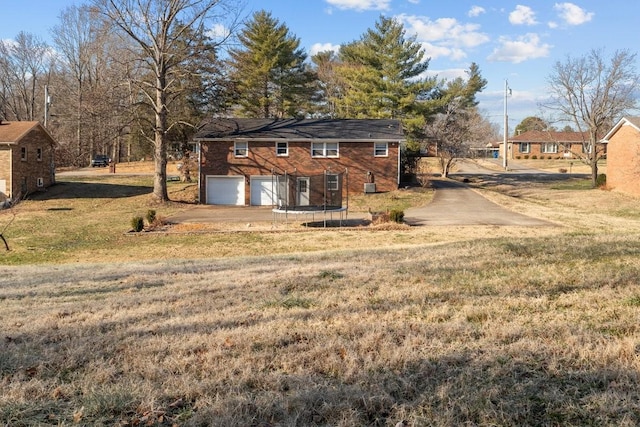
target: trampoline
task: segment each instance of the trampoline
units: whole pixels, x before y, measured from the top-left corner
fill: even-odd
[[[346,169],[339,173],[327,169],[321,174],[312,175],[296,172],[279,174],[273,173],[273,188],[275,188],[277,205],[272,209],[274,223],[281,221],[288,221],[291,215],[298,220],[302,216],[310,217],[314,223],[320,216],[325,228],[328,220],[333,221],[336,215],[341,227],[348,214],[348,174]]]

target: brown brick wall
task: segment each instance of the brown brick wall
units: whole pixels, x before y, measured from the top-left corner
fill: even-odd
[[[45,189],[52,184],[51,169],[53,153],[52,142],[44,130],[39,127],[36,127],[20,140],[18,144],[12,146],[13,154],[12,158],[13,180],[11,197],[29,194],[43,189],[37,186],[38,178],[42,178]],[[21,159],[21,147],[26,147],[27,153],[27,157],[26,161]],[[42,149],[42,158],[38,161],[37,154],[38,149]]]
[[[311,153],[311,142],[288,142],[289,155],[282,157],[276,156],[275,142],[249,142],[249,153],[247,158],[234,158],[234,142],[229,142],[203,142],[201,149],[201,171],[200,182],[205,184],[207,175],[245,175],[245,200],[248,205],[250,198],[249,177],[257,175],[270,175],[274,172],[294,174],[301,176],[309,176],[323,174],[325,170],[340,173],[348,171],[348,189],[351,194],[364,192],[364,183],[368,182],[368,172],[372,173],[377,191],[385,192],[397,189],[399,142],[388,143],[388,157],[374,157],[374,142],[339,142],[339,158],[312,158]],[[201,185],[200,201],[206,200],[206,187]]]
[[[640,133],[636,129],[629,125],[624,125],[610,138],[607,150],[607,187],[627,193],[640,196]]]

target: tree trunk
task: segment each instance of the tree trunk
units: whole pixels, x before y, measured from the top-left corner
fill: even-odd
[[[596,160],[595,159],[591,159],[591,172],[592,184],[593,188],[597,188],[598,169],[598,165]]]
[[[153,195],[157,202],[163,202],[169,201],[166,180],[167,176],[166,171],[167,162],[166,143],[167,117],[165,85],[166,75],[161,71],[157,79],[156,94],[156,121],[154,147],[154,159],[155,167]]]

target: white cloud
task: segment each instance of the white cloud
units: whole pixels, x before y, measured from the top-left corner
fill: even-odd
[[[468,11],[467,15],[470,17],[476,17],[484,13],[486,13],[486,11],[483,7],[475,5]]]
[[[315,55],[318,53],[328,51],[333,51],[337,53],[340,49],[340,45],[336,45],[329,43],[316,43],[311,46],[309,54],[311,56]]]
[[[451,69],[437,70],[429,70],[425,72],[425,77],[436,77],[439,79],[443,79],[449,81],[454,80],[458,78],[467,79],[468,75],[467,73],[468,69],[456,68]]]
[[[420,2],[420,0],[408,0],[409,2],[410,3],[415,4],[419,4]]]
[[[434,21],[426,17],[407,15],[400,15],[395,18],[405,25],[408,34],[416,34],[416,40],[422,44],[427,55],[432,58],[441,57],[447,57],[453,59],[461,59],[467,56],[465,49],[475,47],[488,42],[490,40],[488,35],[479,31],[480,26],[476,24],[467,24],[461,23],[453,18],[440,18]]]
[[[558,28],[558,26],[557,22],[553,21],[549,21],[551,22],[547,22],[549,23],[547,24],[550,29],[554,29]]]
[[[491,61],[520,63],[530,59],[545,57],[549,55],[552,46],[548,44],[542,43],[538,35],[533,33],[530,33],[520,37],[516,40],[512,40],[506,37],[501,37],[499,40],[500,46],[494,50],[488,58]]]
[[[563,3],[556,3],[553,8],[558,11],[559,16],[566,24],[571,25],[580,25],[590,21],[593,18],[594,14],[593,12],[587,12],[583,9],[572,3],[567,2]]]
[[[537,24],[534,11],[530,7],[521,5],[517,5],[515,10],[509,14],[509,22],[514,25],[533,25]]]
[[[422,42],[421,45],[425,53],[426,57],[433,59],[444,57],[449,58],[453,60],[460,60],[468,57],[465,51],[459,48],[454,48],[443,46],[441,46],[426,42]]]
[[[221,24],[215,24],[212,28],[207,31],[206,35],[214,40],[218,40],[227,38],[230,34],[230,30],[228,28]]]
[[[358,11],[375,10],[388,10],[390,5],[391,0],[325,0],[327,3],[340,9],[346,10],[351,9]]]

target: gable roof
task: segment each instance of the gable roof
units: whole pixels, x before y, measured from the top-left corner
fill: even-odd
[[[566,132],[544,131],[527,131],[516,136],[509,138],[509,142],[544,142],[582,143],[589,140],[589,135],[585,132]]]
[[[623,125],[627,124],[633,126],[640,133],[640,117],[626,117],[628,118],[623,117],[603,138],[603,142],[607,142]]]
[[[215,119],[201,127],[194,137],[195,140],[218,140],[241,139],[270,140],[278,139],[293,140],[335,140],[368,141],[377,140],[396,141],[405,140],[403,131],[399,120],[383,119],[280,119],[221,118]]]
[[[44,127],[37,121],[3,121],[0,122],[0,144],[14,145],[20,142],[20,140],[35,128],[40,127],[48,137],[51,143],[54,143],[54,139]]]

